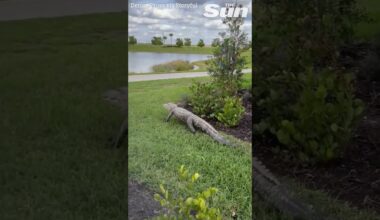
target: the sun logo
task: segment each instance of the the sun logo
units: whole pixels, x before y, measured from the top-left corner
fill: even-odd
[[[207,17],[211,18],[219,16],[223,18],[228,17],[244,17],[244,18],[248,16],[248,8],[246,7],[220,7],[219,5],[215,4],[207,4],[205,7],[205,13],[203,14],[206,18]]]

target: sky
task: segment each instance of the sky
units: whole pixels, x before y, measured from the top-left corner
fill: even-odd
[[[134,35],[137,39],[138,43],[150,43],[153,36],[165,36],[169,37],[166,43],[170,43],[169,33],[173,33],[173,44],[176,38],[191,38],[192,44],[196,44],[201,39],[203,39],[207,45],[211,44],[212,40],[218,37],[218,33],[226,31],[227,26],[222,23],[222,18],[218,17],[214,18],[209,18],[204,16],[206,4],[217,4],[221,7],[225,7],[225,3],[238,3],[248,8],[248,15],[244,22],[243,29],[248,35],[248,39],[250,40],[252,35],[251,31],[252,19],[252,7],[251,0],[130,0],[128,7],[128,26],[129,36]],[[184,4],[186,5],[179,5],[175,3]]]

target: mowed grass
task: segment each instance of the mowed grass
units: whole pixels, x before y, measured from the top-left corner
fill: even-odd
[[[168,124],[164,120],[168,113],[163,107],[163,103],[179,101],[182,95],[189,93],[189,87],[193,81],[202,81],[210,79],[209,78],[165,80],[129,83],[129,134],[128,153],[129,157],[128,164],[129,177],[147,185],[153,190],[158,191],[158,186],[161,182],[171,191],[178,182],[177,178],[178,168],[183,164],[192,172],[199,172],[201,176],[199,184],[194,191],[205,189],[212,186],[219,189],[216,206],[220,208],[225,216],[231,216],[231,207],[237,207],[240,219],[251,219],[252,194],[251,189],[251,145],[247,143],[240,143],[242,147],[230,148],[216,143],[208,136],[201,132],[192,134],[184,123],[173,118]],[[246,75],[247,85],[251,75]]]
[[[103,14],[47,19],[35,19],[26,21],[0,22],[0,196],[0,219],[127,219],[127,150],[117,150],[108,148],[108,138],[114,135],[124,117],[119,110],[102,100],[102,93],[108,89],[127,86],[127,30],[126,13]]]

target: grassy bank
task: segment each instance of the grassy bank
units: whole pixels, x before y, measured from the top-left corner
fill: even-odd
[[[171,53],[192,54],[212,54],[212,52],[213,48],[205,46],[206,47],[190,46],[176,47],[160,46],[149,44],[137,44],[135,45],[128,45],[128,51],[131,52],[146,52],[167,53]]]
[[[192,134],[185,125],[174,119],[167,123],[163,121],[168,113],[161,105],[167,102],[174,102],[179,100],[182,94],[186,94],[191,83],[192,79],[178,79],[176,80],[166,80],[130,83],[129,88],[129,143],[128,148],[129,160],[128,164],[130,177],[146,184],[153,190],[158,191],[158,184],[162,182],[170,188],[175,187],[178,167],[183,164],[193,171],[197,171],[202,175],[198,189],[203,189],[210,186],[219,188],[217,204],[226,216],[230,215],[230,208],[238,207],[239,216],[243,219],[251,219],[251,157],[249,144],[234,149],[219,145],[209,137],[200,132]],[[207,80],[210,78],[197,78],[196,80]]]
[[[46,19],[35,19],[26,21],[0,22],[0,144],[1,148],[0,159],[0,219],[127,219],[127,187],[126,150],[117,151],[106,147],[109,143],[107,139],[115,134],[123,117],[120,111],[102,100],[102,94],[105,90],[127,85],[126,42],[126,14],[122,13],[105,14]]]

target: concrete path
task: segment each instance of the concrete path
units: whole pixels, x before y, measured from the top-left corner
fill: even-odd
[[[115,12],[126,11],[128,7],[126,0],[0,0],[0,21],[11,20],[17,20],[33,18],[48,17],[55,17],[86,14],[93,13]]]
[[[159,74],[139,75],[129,75],[128,78],[128,82],[148,81],[155,80],[173,79],[182,78],[188,78],[203,77],[208,76],[207,72],[189,72],[187,73],[173,73]],[[250,73],[253,71],[250,69],[247,69],[243,70],[243,73]]]

